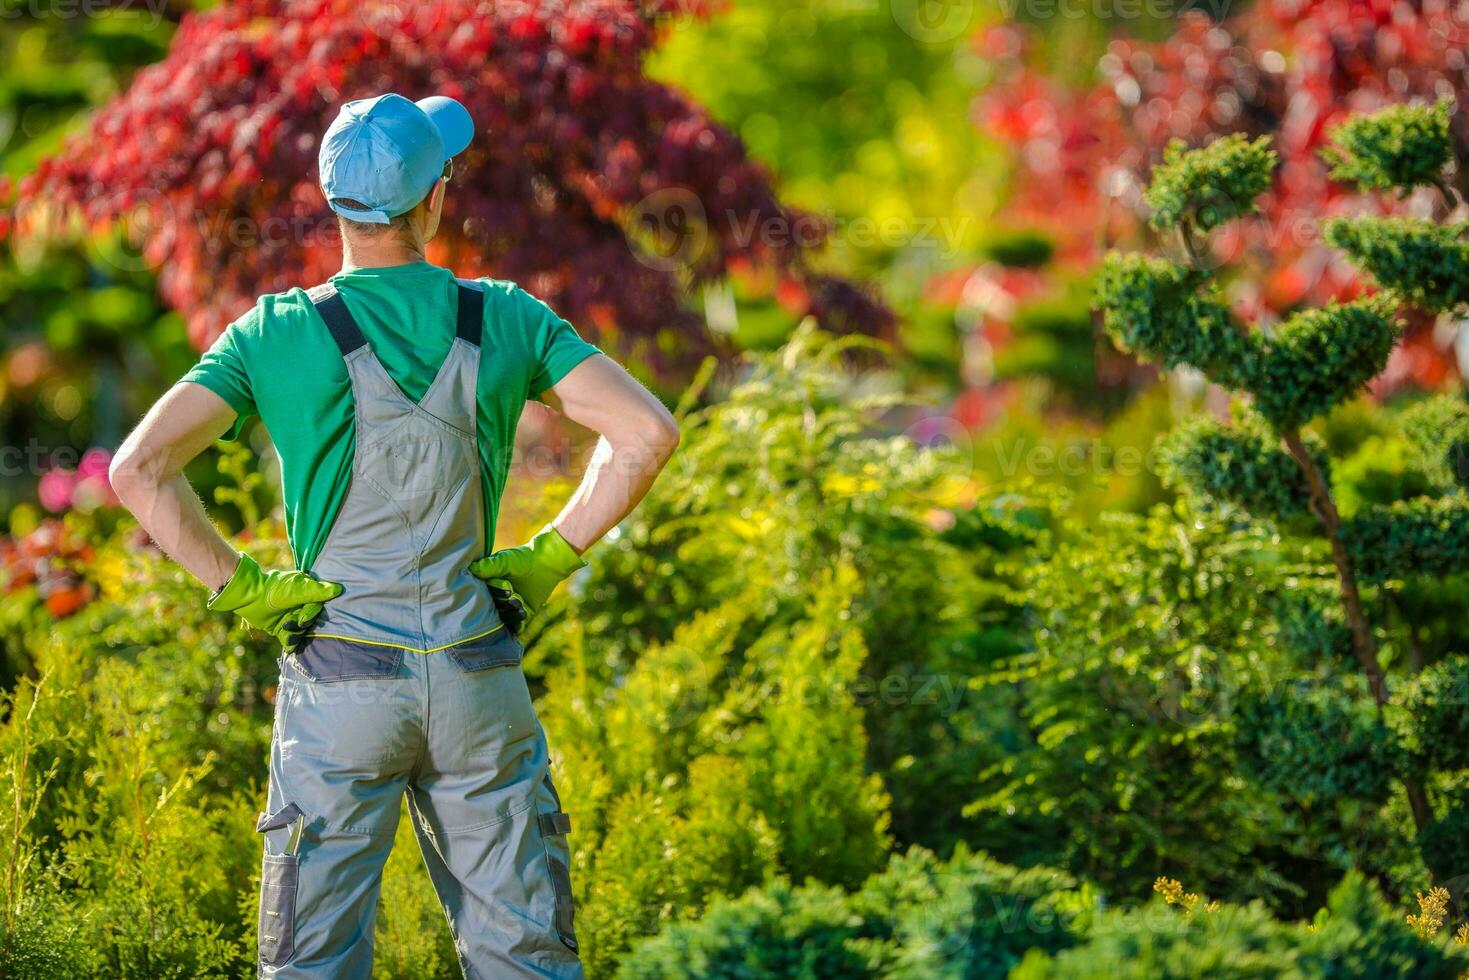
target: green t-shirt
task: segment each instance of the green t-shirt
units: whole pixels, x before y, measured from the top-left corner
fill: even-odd
[[[355,423],[350,383],[342,355],[303,289],[262,296],[254,308],[232,324],[182,380],[204,385],[224,399],[240,416],[227,438],[235,438],[244,419],[258,413],[270,434],[280,458],[287,536],[299,568],[309,569],[320,553],[350,484],[355,446]],[[478,382],[478,448],[485,491],[486,551],[491,550],[499,502],[505,486],[517,424],[526,400],[547,390],[597,349],[580,338],[570,324],[513,283],[483,278],[486,299],[484,336]],[[453,272],[424,261],[400,266],[354,270],[331,277],[377,358],[405,394],[421,400],[447,355],[454,337],[457,300]]]

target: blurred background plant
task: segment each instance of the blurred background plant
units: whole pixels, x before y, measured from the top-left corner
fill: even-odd
[[[5,0],[0,106],[0,655],[4,905],[0,913],[0,976],[240,976],[252,963],[258,809],[277,669],[267,639],[202,612],[197,585],[160,557],[111,497],[105,465],[129,424],[258,293],[324,279],[337,247],[314,183],[315,136],[338,103],[384,87],[459,95],[494,136],[468,159],[435,260],[521,280],[642,377],[681,415],[684,445],[644,506],[600,546],[530,635],[527,665],[568,799],[584,954],[591,976],[1460,976],[1469,862],[1469,746],[1464,496],[1469,417],[1462,390],[1469,23],[1460,4],[1261,1],[1224,13],[1063,15],[1055,5],[618,0],[342,4],[317,0],[65,4]],[[286,562],[270,436],[259,424],[189,472],[220,523],[263,561]],[[404,822],[376,929],[383,977],[454,977],[457,960]],[[516,541],[558,509],[587,443],[534,408],[525,415],[498,539]]]

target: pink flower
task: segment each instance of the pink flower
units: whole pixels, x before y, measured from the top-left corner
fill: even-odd
[[[66,510],[71,506],[73,494],[78,481],[76,472],[53,468],[42,475],[38,483],[38,496],[43,507],[55,514]]]

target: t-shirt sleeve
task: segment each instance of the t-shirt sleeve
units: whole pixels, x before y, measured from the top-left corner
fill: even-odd
[[[181,380],[202,385],[221,397],[237,413],[237,419],[224,438],[235,439],[245,421],[257,412],[254,396],[242,349],[242,339],[260,319],[258,306],[230,325]]]
[[[538,396],[562,380],[570,371],[587,358],[600,352],[598,348],[582,339],[573,326],[540,300],[517,288],[516,297],[522,307],[523,315],[529,331],[536,360],[530,387],[531,396]]]

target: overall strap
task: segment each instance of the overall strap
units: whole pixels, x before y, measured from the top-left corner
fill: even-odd
[[[334,285],[328,283],[307,291],[317,311],[324,321],[344,357],[365,346],[367,342],[339,292]]]
[[[470,285],[461,280],[456,280],[457,294],[456,336],[475,347],[481,347],[483,330],[485,298],[483,290],[477,285]]]
[[[329,283],[310,289],[308,294],[344,357],[366,345],[367,341],[335,286]],[[456,336],[473,346],[480,347],[482,341],[485,299],[481,288],[456,281],[457,304],[456,323]]]

